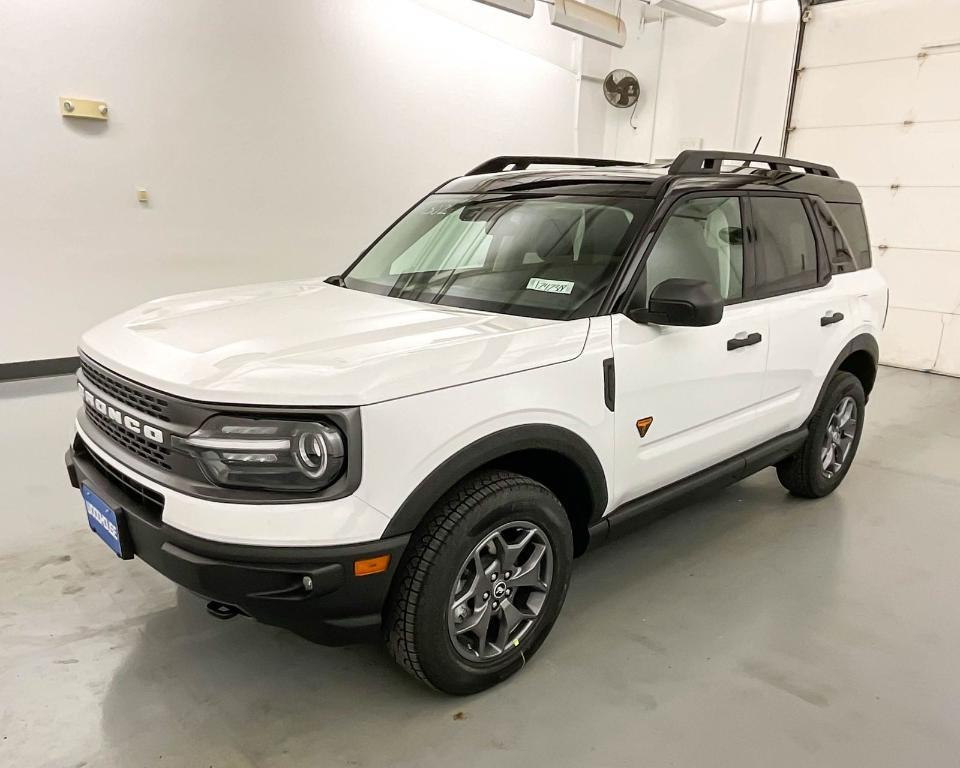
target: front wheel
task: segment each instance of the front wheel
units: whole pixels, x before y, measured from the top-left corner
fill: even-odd
[[[794,495],[809,498],[819,498],[831,493],[842,481],[852,464],[862,433],[865,411],[865,394],[860,380],[852,374],[840,371],[831,380],[821,403],[810,419],[807,439],[798,452],[777,464],[777,474],[782,485]]]
[[[551,490],[527,477],[503,471],[483,471],[463,481],[442,500],[415,533],[388,602],[385,625],[389,652],[413,676],[446,693],[465,694],[481,691],[514,674],[529,660],[548,634],[561,609],[569,582],[573,553],[572,533],[565,511]]]

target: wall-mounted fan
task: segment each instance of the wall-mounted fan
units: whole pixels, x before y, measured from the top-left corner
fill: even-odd
[[[640,85],[636,76],[628,70],[622,69],[615,69],[605,76],[602,87],[604,94],[608,102],[613,106],[619,108],[629,108],[636,104],[640,95]]]

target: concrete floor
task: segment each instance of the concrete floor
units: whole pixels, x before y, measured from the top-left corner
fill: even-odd
[[[78,493],[68,487],[61,461],[77,400],[70,379],[0,385],[0,521],[0,766],[45,766],[448,766],[452,765],[551,766],[958,766],[960,750],[960,380],[884,368],[868,412],[868,423],[858,459],[841,489],[829,499],[809,503],[787,497],[769,470],[579,560],[564,612],[538,657],[512,681],[482,695],[460,700],[432,693],[395,668],[378,647],[324,648],[241,618],[223,624],[208,617],[197,599],[179,591],[142,562],[122,563],[87,530]]]

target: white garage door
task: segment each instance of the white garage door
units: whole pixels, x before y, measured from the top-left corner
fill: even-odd
[[[960,376],[960,0],[842,0],[814,6],[806,28],[787,155],[834,164],[842,177],[855,181],[862,191],[874,249],[874,260],[890,283],[891,305],[881,351],[884,363]]]

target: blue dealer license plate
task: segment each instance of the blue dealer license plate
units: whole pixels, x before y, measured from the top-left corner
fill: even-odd
[[[84,484],[81,488],[85,508],[90,528],[120,557],[124,556],[121,538],[120,522],[116,513],[88,487]]]

